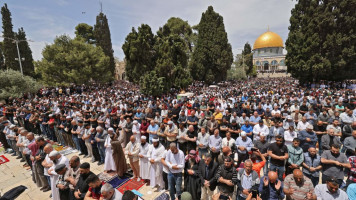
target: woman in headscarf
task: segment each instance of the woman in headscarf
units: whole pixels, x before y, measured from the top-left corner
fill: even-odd
[[[184,179],[184,191],[188,192],[192,195],[193,199],[200,199],[201,197],[201,180],[199,174],[199,170],[198,172],[200,162],[200,158],[195,150],[190,150],[189,154],[185,157]]]

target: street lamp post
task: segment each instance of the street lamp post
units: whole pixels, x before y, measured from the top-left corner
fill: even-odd
[[[18,59],[20,67],[21,74],[23,75],[23,71],[22,64],[21,60],[20,53],[18,45],[19,40],[18,42],[18,40],[14,40],[13,43],[16,43],[17,51],[18,55]]]
[[[32,42],[32,40],[18,40],[6,37],[0,36],[1,37],[5,39],[9,39],[13,41],[14,44],[15,42],[17,49],[18,58],[20,69],[21,74],[23,75],[22,60],[24,60],[24,58],[21,58],[18,44],[20,42],[27,41]]]

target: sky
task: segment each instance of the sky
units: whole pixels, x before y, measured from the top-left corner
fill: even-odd
[[[206,11],[209,5],[213,6],[214,10],[224,18],[225,29],[228,35],[229,42],[232,46],[234,55],[240,53],[245,43],[249,42],[252,46],[258,36],[267,31],[267,28],[281,36],[285,43],[288,35],[289,17],[290,19],[291,11],[297,1],[289,0],[0,0],[0,5],[7,3],[12,15],[13,30],[17,31],[19,27],[23,27],[27,35],[27,39],[33,40],[30,44],[35,61],[42,59],[42,51],[46,44],[52,44],[56,36],[66,34],[73,38],[75,35],[75,26],[81,23],[86,23],[94,26],[97,16],[101,9],[100,2],[101,2],[103,13],[107,16],[111,34],[114,56],[123,61],[124,55],[122,48],[125,38],[132,29],[132,26],[136,28],[142,24],[148,24],[154,33],[167,22],[170,17],[178,17],[186,21],[192,26],[199,23],[202,13]]]

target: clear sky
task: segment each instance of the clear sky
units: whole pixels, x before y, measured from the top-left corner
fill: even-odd
[[[64,34],[74,37],[74,28],[79,23],[87,23],[93,26],[95,24],[96,16],[100,11],[100,2],[102,2],[102,8],[108,19],[114,52],[114,56],[121,60],[125,57],[121,48],[127,34],[131,31],[132,27],[136,28],[143,23],[150,25],[154,33],[167,22],[170,17],[179,17],[187,22],[191,25],[195,25],[199,23],[202,13],[205,12],[208,6],[212,5],[215,11],[222,15],[224,19],[225,28],[227,32],[229,41],[232,46],[234,55],[240,52],[246,42],[249,42],[252,46],[257,37],[266,31],[269,25],[270,30],[280,35],[285,42],[288,35],[288,30],[290,13],[296,2],[292,0],[178,0],[72,0],[0,0],[1,6],[6,2],[12,14],[13,30],[17,31],[20,26],[24,28],[28,39],[35,41],[30,43],[34,59],[38,60],[42,58],[42,50],[46,44],[51,44],[56,36]]]

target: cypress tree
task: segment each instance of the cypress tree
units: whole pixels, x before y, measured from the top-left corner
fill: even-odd
[[[3,36],[4,38],[2,48],[3,46],[3,52],[5,59],[5,65],[7,69],[9,69],[20,70],[18,61],[15,60],[15,58],[18,58],[16,46],[11,39],[15,39],[15,35],[13,31],[12,19],[11,18],[11,13],[8,8],[6,2],[1,9],[1,10],[3,26],[2,25],[3,31]]]
[[[21,57],[22,58],[24,58],[24,61],[22,61],[22,66],[24,75],[33,76],[34,74],[34,66],[33,61],[32,52],[30,48],[26,38],[26,34],[22,27],[21,27],[16,35],[17,40],[19,40],[20,41],[18,45],[19,45],[19,49]]]
[[[2,48],[3,42],[0,42],[0,70],[4,70],[5,68],[5,64],[3,52]]]
[[[253,69],[253,54],[251,49],[252,49],[250,44],[248,43],[249,42],[245,43],[243,51],[242,50],[243,59],[240,59],[241,66],[242,65],[244,61],[245,67],[244,65],[246,72],[246,74],[249,75],[252,73]]]
[[[103,50],[105,55],[109,57],[110,59],[110,63],[108,67],[108,71],[109,69],[112,75],[114,75],[115,71],[115,62],[113,54],[114,52],[112,48],[111,36],[107,18],[101,11],[98,16],[97,14],[96,21],[96,23],[94,27],[94,37],[96,41],[96,45],[101,47]]]
[[[232,51],[231,46],[228,42],[227,34],[224,26],[223,17],[214,11],[212,6],[209,6],[206,12],[202,14],[201,20],[197,27],[198,33],[198,37],[196,46],[191,59],[190,68],[192,76],[194,80],[203,80],[208,83],[219,82],[227,79],[227,70],[231,68],[231,65],[233,61],[233,55]]]

